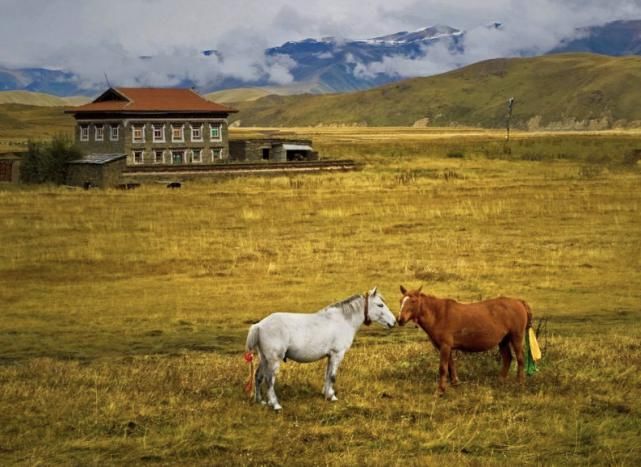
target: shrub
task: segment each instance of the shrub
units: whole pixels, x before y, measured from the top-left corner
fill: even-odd
[[[35,142],[30,140],[28,143],[28,148],[21,166],[21,177],[24,182],[29,183],[47,183],[64,184],[67,171],[67,163],[72,160],[78,159],[83,155],[77,147],[73,145],[69,138],[63,135],[57,135],[49,142]]]
[[[622,163],[625,166],[635,166],[641,159],[641,150],[635,149],[637,150],[628,151],[628,152],[624,154],[623,158]]]
[[[464,158],[464,152],[460,150],[451,150],[447,152],[447,157],[450,158]]]

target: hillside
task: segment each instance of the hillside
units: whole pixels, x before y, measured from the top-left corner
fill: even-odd
[[[235,88],[226,90],[218,91],[206,94],[202,96],[211,101],[225,104],[228,103],[247,102],[256,100],[271,94],[268,90],[260,88]]]
[[[58,107],[70,105],[80,105],[88,102],[92,99],[82,96],[60,97],[44,93],[27,91],[0,91],[0,104],[16,104],[45,107]]]
[[[437,76],[411,79],[364,91],[347,94],[286,96],[268,96],[252,102],[234,103],[240,112],[232,117],[240,121],[242,126],[312,126],[322,124],[385,126],[390,125],[407,126],[421,120],[432,126],[461,125],[487,127],[501,127],[505,126],[506,102],[510,96],[516,99],[512,121],[514,127],[534,129],[602,129],[614,126],[641,126],[641,93],[636,85],[641,79],[641,56],[613,57],[589,54],[561,54],[530,58],[500,59],[485,61]]]

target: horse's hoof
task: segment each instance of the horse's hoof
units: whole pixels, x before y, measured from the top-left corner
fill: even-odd
[[[334,402],[339,400],[338,399],[336,396],[337,395],[332,395],[332,398],[331,396],[330,401]]]
[[[451,381],[451,386],[457,386],[461,384],[460,380],[456,379],[458,380]]]
[[[262,401],[261,399],[260,404],[263,405],[267,405],[266,401]]]
[[[282,406],[278,404],[277,404],[273,406],[273,409],[276,411],[280,411],[282,408]]]

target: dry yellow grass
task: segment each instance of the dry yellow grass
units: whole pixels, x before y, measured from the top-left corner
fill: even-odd
[[[0,192],[0,432],[0,464],[139,464],[269,465],[580,464],[634,465],[641,456],[641,405],[637,396],[641,359],[638,285],[641,281],[641,172],[620,164],[621,152],[638,144],[636,135],[559,136],[514,142],[509,154],[495,140],[475,135],[420,141],[393,138],[394,130],[380,130],[385,138],[360,130],[314,132],[315,144],[333,155],[368,161],[363,172],[264,177],[223,178],[186,184],[179,192],[152,185],[133,191],[79,191],[53,187],[1,187]],[[536,318],[548,318],[542,368],[521,390],[513,383],[498,385],[495,355],[458,355],[462,384],[441,399],[435,396],[437,357],[422,332],[411,328],[388,331],[375,327],[361,330],[338,375],[339,402],[330,405],[321,398],[323,364],[284,363],[278,385],[283,414],[249,404],[241,390],[248,371],[241,358],[248,324],[276,310],[311,311],[377,284],[396,311],[399,283],[467,301],[506,293],[530,301]],[[589,153],[605,153],[609,158],[590,163]],[[520,160],[520,154],[541,154],[540,161]],[[577,157],[557,158],[560,151]]]

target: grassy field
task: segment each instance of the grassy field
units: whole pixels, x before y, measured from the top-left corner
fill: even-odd
[[[641,352],[641,171],[628,154],[641,146],[639,134],[519,135],[506,147],[499,133],[472,130],[445,132],[394,129],[290,130],[311,137],[324,155],[355,158],[366,163],[363,171],[350,173],[216,179],[187,183],[179,192],[150,184],[134,191],[79,191],[55,187],[0,186],[0,464],[120,465],[124,464],[309,465],[486,465],[490,464],[635,465],[641,457],[641,403],[639,399]],[[410,326],[389,331],[375,326],[360,331],[339,372],[336,404],[322,400],[323,364],[283,363],[277,386],[283,410],[280,414],[249,402],[241,389],[249,370],[242,359],[248,325],[276,310],[313,311],[377,284],[396,313],[400,283],[464,301],[507,294],[529,301],[536,319],[548,323],[540,338],[545,355],[539,371],[520,389],[512,377],[504,386],[497,381],[499,364],[494,353],[456,356],[463,384],[440,398],[435,394],[438,358],[423,332]]]

